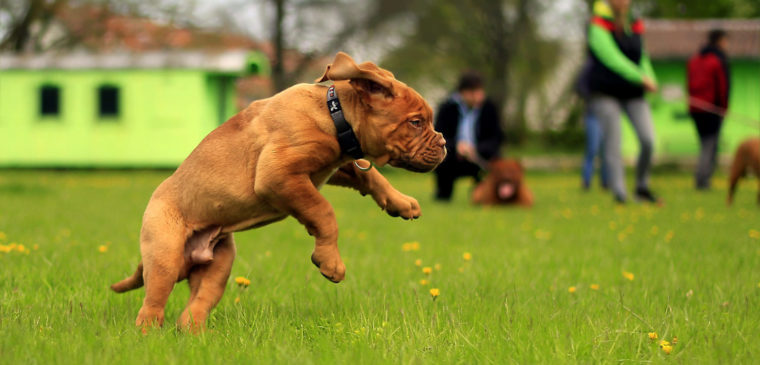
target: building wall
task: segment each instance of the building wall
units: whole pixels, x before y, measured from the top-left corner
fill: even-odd
[[[204,136],[219,124],[218,95],[221,87],[218,76],[195,70],[93,70],[71,71],[47,70],[8,70],[0,72],[0,166],[47,167],[55,166],[162,167],[176,166],[186,157]],[[120,115],[116,118],[99,118],[98,113],[97,88],[102,85],[114,85],[120,88]],[[60,87],[60,113],[58,117],[41,117],[40,112],[39,88],[43,85],[56,85]],[[228,83],[225,98],[229,99],[226,113],[229,117],[234,111],[234,83]]]
[[[649,97],[656,134],[656,154],[660,156],[675,157],[696,156],[699,150],[698,137],[692,120],[688,114],[686,83],[686,61],[655,61],[653,63],[661,89],[659,93]],[[742,60],[732,60],[731,65],[731,96],[728,116],[724,122],[719,147],[722,154],[732,154],[740,142],[748,137],[760,135],[760,61]],[[624,137],[623,151],[626,156],[635,157],[638,152],[638,143],[629,122],[625,121],[624,126]]]

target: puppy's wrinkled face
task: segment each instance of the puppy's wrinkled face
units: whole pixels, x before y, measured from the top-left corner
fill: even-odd
[[[446,156],[445,141],[442,135],[434,130],[432,109],[416,91],[396,79],[392,73],[377,66],[369,61],[358,65],[345,53],[339,52],[332,63],[328,65],[322,77],[315,81],[320,82],[328,80],[348,82],[357,94],[360,105],[359,137],[364,153],[382,163],[387,161],[390,165],[418,172],[432,171]]]
[[[523,179],[523,173],[521,165],[516,160],[504,160],[501,159],[490,162],[489,166],[489,172],[490,176],[488,178],[494,181],[495,196],[502,201],[508,201],[516,197],[518,190]]]
[[[365,121],[362,125],[363,132],[373,136],[381,142],[383,153],[389,156],[388,163],[392,166],[402,168],[412,171],[423,172],[431,171],[441,163],[446,156],[445,141],[441,134],[434,130],[432,109],[418,93],[404,84],[393,80],[393,96],[382,90],[377,91],[369,97],[368,108]]]

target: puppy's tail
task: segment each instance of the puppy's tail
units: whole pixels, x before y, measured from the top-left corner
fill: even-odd
[[[140,262],[135,272],[132,276],[126,278],[121,281],[114,284],[109,288],[118,293],[122,293],[127,291],[141,287],[144,285],[143,274],[143,266],[142,262]]]

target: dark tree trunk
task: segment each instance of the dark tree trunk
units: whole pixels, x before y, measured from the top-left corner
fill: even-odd
[[[43,11],[44,5],[43,0],[31,0],[28,8],[24,16],[17,23],[12,25],[12,28],[5,40],[0,45],[0,49],[9,49],[16,53],[20,53],[24,51],[29,41],[31,34],[30,28],[34,21],[39,18]]]
[[[285,15],[285,0],[274,0],[275,6],[275,18],[273,34],[273,41],[275,56],[272,69],[272,78],[274,83],[275,93],[284,90],[289,84],[285,74],[283,54],[284,54],[283,23]]]

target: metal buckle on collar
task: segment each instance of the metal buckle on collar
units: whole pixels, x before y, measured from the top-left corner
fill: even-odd
[[[368,167],[365,168],[360,166],[358,163],[359,160],[354,160],[353,162],[354,166],[360,170],[360,171],[365,172],[371,170],[373,166],[372,162],[368,160],[363,160],[368,162]]]

